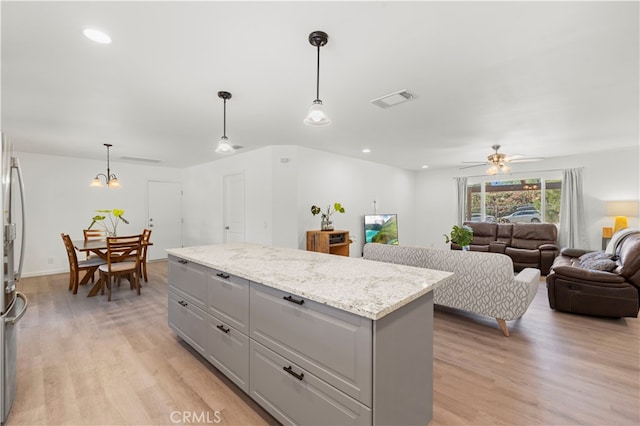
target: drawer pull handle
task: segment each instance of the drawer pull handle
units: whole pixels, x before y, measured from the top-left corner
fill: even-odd
[[[219,274],[215,274],[219,277],[226,279],[230,278],[230,275],[222,273],[217,273]]]
[[[304,376],[304,373],[302,373],[298,374],[292,371],[292,367],[290,366],[286,367],[283,367],[283,370],[295,377],[299,380],[303,380]]]
[[[188,261],[181,259],[177,261],[179,262],[177,263],[186,264],[188,263]]]
[[[216,327],[220,330],[225,333],[229,333],[230,329],[231,328],[226,328],[222,325],[217,325]]]
[[[282,298],[288,301],[296,304],[301,305],[304,303],[304,300],[297,300],[295,299],[291,296],[285,296]]]

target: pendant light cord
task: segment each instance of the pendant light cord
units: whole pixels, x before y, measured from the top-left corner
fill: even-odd
[[[223,98],[223,136],[226,137],[226,98]]]
[[[111,178],[110,171],[110,165],[109,152],[110,146],[107,145],[107,186]]]

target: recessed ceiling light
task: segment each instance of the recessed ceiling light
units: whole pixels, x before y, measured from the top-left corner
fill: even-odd
[[[111,39],[109,35],[99,30],[92,28],[87,28],[83,30],[83,34],[92,41],[103,44],[111,44]]]
[[[370,153],[371,151],[371,149],[367,148],[362,149],[362,152],[365,153]]]
[[[422,165],[422,169],[426,169],[430,167],[427,165]]]

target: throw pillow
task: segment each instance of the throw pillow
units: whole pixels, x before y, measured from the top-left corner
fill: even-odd
[[[592,251],[594,252],[589,252],[579,257],[580,262],[588,261],[588,260],[592,259],[607,258],[611,258],[611,255],[608,254],[603,251]]]
[[[606,258],[597,258],[595,259],[589,259],[585,262],[581,262],[581,266],[586,269],[602,271],[611,272],[615,270],[617,266],[616,262],[610,259]]]

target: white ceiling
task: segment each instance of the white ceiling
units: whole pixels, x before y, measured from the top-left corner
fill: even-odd
[[[612,149],[639,144],[639,2],[195,2],[1,2],[2,34],[2,128],[20,151],[100,159],[105,157],[104,143],[112,143],[111,160],[129,156],[163,160],[162,166],[182,167],[220,159],[213,149],[222,135],[222,100],[217,97],[218,90],[230,91],[233,96],[227,103],[227,137],[246,151],[269,145],[299,145],[415,170],[426,164],[432,168],[460,167],[462,161],[483,161],[497,142],[505,153],[545,158]],[[311,128],[301,123],[315,96],[316,49],[306,39],[314,29],[329,33],[329,43],[321,49],[320,96],[333,123],[329,127]],[[403,88],[415,94],[417,99],[384,110],[368,101]],[[81,35],[85,27],[98,27],[111,35],[114,43],[100,46]]]

